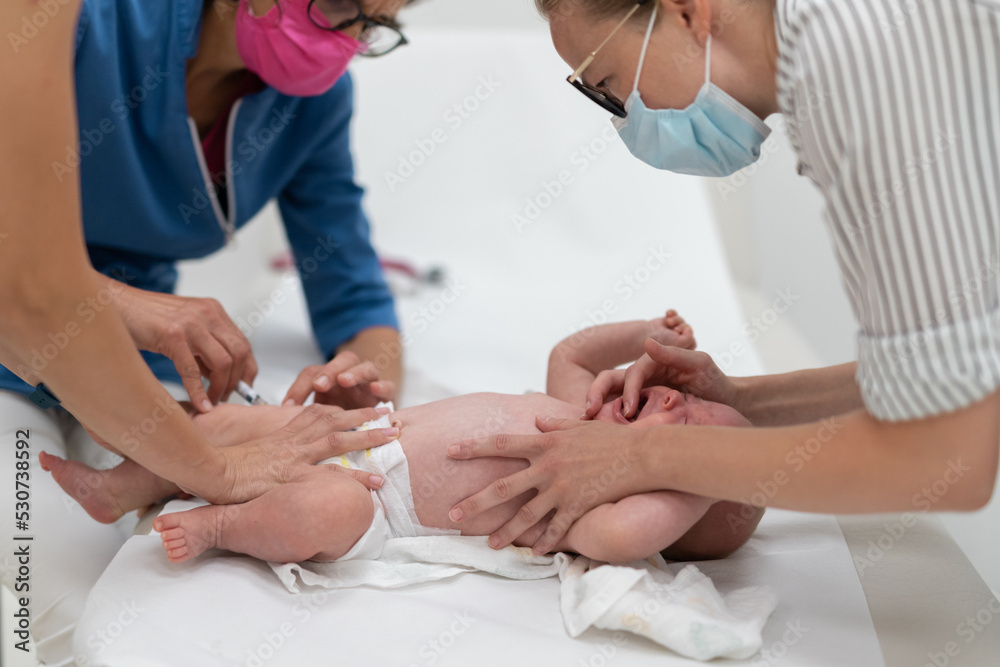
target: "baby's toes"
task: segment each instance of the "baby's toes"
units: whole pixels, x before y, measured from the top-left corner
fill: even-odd
[[[191,555],[186,544],[179,547],[171,547],[173,548],[164,547],[169,560],[174,563],[180,563],[190,559]]]
[[[172,558],[181,555],[186,555],[188,548],[187,542],[184,538],[179,540],[163,541],[163,547],[167,553]]]
[[[668,311],[668,312],[665,318],[665,321],[668,327],[676,329],[677,328],[685,323],[685,319],[678,314],[674,311]]]
[[[44,451],[39,453],[39,461],[42,469],[55,475],[58,473],[61,474],[65,467],[65,460],[57,456],[52,455]]]
[[[677,330],[679,338],[676,346],[692,350],[696,348],[696,341],[693,334],[693,330],[690,326],[685,324]]]
[[[182,528],[176,528],[161,533],[161,539],[162,545],[169,559],[173,562],[179,562],[185,560],[189,553],[188,541],[185,532]]]
[[[164,544],[179,540],[186,540],[186,531],[180,527],[174,528],[163,530],[160,535]]]

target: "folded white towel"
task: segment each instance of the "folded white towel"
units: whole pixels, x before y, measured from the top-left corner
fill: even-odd
[[[512,579],[529,580],[559,576],[561,582],[561,609],[568,634],[574,638],[592,626],[609,630],[623,630],[642,635],[685,656],[703,661],[721,657],[740,659],[754,655],[762,645],[762,629],[778,601],[770,587],[748,587],[722,596],[707,577],[691,564],[674,576],[660,556],[622,566],[613,566],[562,553],[549,556],[534,556],[529,549],[513,547],[498,551],[489,548],[486,537],[443,536],[389,539],[378,560],[356,560],[325,563],[270,564],[287,589],[294,593],[301,592],[300,584],[334,589],[364,586],[394,588],[452,577],[465,572],[480,571]]]
[[[645,561],[637,561],[625,566],[613,566],[578,557],[561,571],[561,608],[568,633],[575,638],[591,626],[609,630],[626,630],[646,637],[685,656],[700,660],[709,660],[720,657],[739,659],[753,656],[762,646],[762,629],[777,603],[776,594],[767,586],[742,588],[723,596],[715,588],[712,581],[693,565],[687,565],[675,576],[667,569],[665,561],[658,555]]]

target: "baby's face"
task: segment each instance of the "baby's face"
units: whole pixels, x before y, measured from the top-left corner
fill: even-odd
[[[720,426],[743,427],[750,426],[750,422],[734,409],[724,404],[708,401],[666,387],[652,387],[641,390],[638,409],[630,420],[622,415],[623,399],[620,397],[604,404],[594,419],[615,424],[645,427],[666,424],[715,425]]]

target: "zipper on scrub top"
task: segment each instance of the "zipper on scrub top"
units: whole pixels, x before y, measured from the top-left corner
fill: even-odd
[[[236,203],[235,194],[234,173],[226,171],[227,182],[226,187],[228,216],[224,230],[227,235],[227,244],[235,240]],[[237,116],[244,100],[240,98],[234,104],[227,122],[225,144],[225,151],[226,161],[223,168],[228,170],[228,166],[234,164],[232,159],[233,137]]]
[[[213,179],[208,169],[197,126],[193,118],[188,117],[188,121],[197,159],[202,175],[206,191],[218,224],[225,235],[227,246],[235,240],[234,203],[231,184],[227,182],[230,208],[228,217],[223,214]],[[232,132],[233,120],[239,107],[240,100],[233,107],[227,126],[226,145],[226,156],[229,157],[230,141],[230,136]]]

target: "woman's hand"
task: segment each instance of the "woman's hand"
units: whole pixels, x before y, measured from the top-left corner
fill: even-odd
[[[538,490],[537,495],[520,509],[514,518],[490,536],[489,543],[495,549],[504,548],[555,511],[545,531],[533,545],[534,553],[540,555],[552,550],[576,520],[588,511],[600,505],[651,489],[642,488],[637,442],[638,430],[604,423],[539,418],[536,423],[543,435],[501,435],[459,443],[449,447],[448,454],[455,460],[497,456],[529,460],[528,468],[495,482],[451,509],[450,518],[459,523],[532,489]]]
[[[346,351],[336,355],[328,364],[310,366],[302,371],[282,401],[283,405],[302,405],[309,396],[315,392],[315,403],[338,406],[347,409],[370,407],[382,401],[392,401],[395,395],[395,383],[387,381],[380,381],[380,371],[372,361],[361,361],[355,352]]]
[[[306,472],[315,470],[315,464],[325,459],[350,452],[377,447],[388,443],[398,437],[398,428],[351,431],[356,427],[381,417],[382,413],[373,408],[345,412],[328,406],[312,405],[302,410],[300,415],[280,429],[258,440],[219,449],[225,460],[225,472],[217,490],[201,497],[215,504],[229,504],[245,502],[271,489],[294,480]],[[331,474],[349,474],[370,489],[379,488],[383,481],[379,476],[334,465],[326,465]]]
[[[707,353],[661,344],[655,336],[645,342],[645,354],[626,370],[603,371],[595,380],[587,396],[585,416],[589,419],[596,415],[608,396],[620,393],[624,399],[623,414],[629,418],[638,404],[640,389],[650,386],[666,386],[686,392],[707,400],[724,403],[740,411],[738,386],[720,370]]]
[[[208,412],[214,404],[227,399],[241,379],[251,385],[256,376],[258,367],[249,342],[218,302],[213,299],[183,297],[175,295],[145,291],[114,281],[109,287],[116,295],[115,302],[120,316],[138,348],[164,355],[173,361],[193,405],[202,412]],[[207,392],[202,383],[202,376],[211,380]]]

